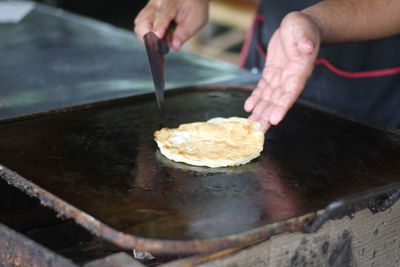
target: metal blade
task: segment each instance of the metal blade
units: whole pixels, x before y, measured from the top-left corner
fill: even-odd
[[[161,109],[161,103],[163,102],[164,98],[165,83],[164,78],[164,56],[165,52],[162,47],[160,50],[160,40],[153,32],[149,32],[144,35],[144,41],[147,53],[150,68],[152,75],[158,107]]]

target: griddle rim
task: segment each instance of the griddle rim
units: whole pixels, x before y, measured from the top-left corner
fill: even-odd
[[[301,231],[306,232],[313,232],[317,230],[328,220],[341,218],[363,209],[371,207],[371,200],[387,195],[397,193],[390,206],[399,199],[400,182],[387,185],[336,200],[323,209],[296,217],[266,225],[238,233],[215,238],[186,240],[170,240],[147,238],[140,237],[118,231],[39,186],[4,166],[0,165],[0,178],[4,179],[7,183],[40,200],[41,205],[46,206],[57,212],[58,216],[71,219],[91,232],[123,248],[140,250],[158,254],[185,254],[208,253],[235,247],[245,247],[269,239],[271,236],[289,232]],[[60,113],[117,103],[126,101],[133,98],[148,97],[154,93],[146,93],[144,94],[71,106],[0,120],[0,124],[14,123],[22,120],[31,119],[54,115]],[[179,88],[167,91],[166,95],[171,95],[199,89],[214,90],[231,89],[250,91],[255,85],[236,85],[221,84],[217,85],[198,86]],[[300,100],[300,104],[337,116],[334,112]],[[375,128],[380,128],[367,123],[357,122]],[[380,207],[379,211],[384,211],[388,207]]]

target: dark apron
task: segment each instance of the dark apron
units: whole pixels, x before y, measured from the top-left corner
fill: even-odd
[[[304,99],[334,110],[346,116],[384,126],[400,128],[400,34],[392,37],[371,41],[333,45],[322,47],[315,63],[315,69],[300,97]],[[278,27],[283,17],[288,13],[295,10],[301,10],[320,1],[316,0],[261,0],[258,12],[253,27],[252,32],[246,41],[242,54],[246,58],[242,64],[245,68],[262,71],[265,62],[265,55],[268,42],[273,33]]]

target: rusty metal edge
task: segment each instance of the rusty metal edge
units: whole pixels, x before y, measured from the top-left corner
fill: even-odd
[[[109,267],[113,266],[118,267],[145,267],[145,265],[144,265],[127,254],[128,253],[122,252],[117,252],[106,257],[94,260],[84,264],[83,267]]]
[[[381,186],[365,191],[354,194],[344,198],[342,198],[332,202],[322,210],[320,210],[318,215],[311,224],[305,225],[302,231],[310,233],[319,230],[325,222],[332,219],[340,219],[346,216],[352,217],[355,213],[366,208],[370,209],[372,213],[378,213],[386,210],[396,203],[400,198],[400,181]]]
[[[118,231],[110,227],[93,217],[29,181],[18,174],[0,165],[0,177],[9,184],[25,192],[30,196],[38,198],[43,206],[46,206],[56,211],[60,217],[70,218],[94,234],[106,239],[111,242],[123,248],[132,249],[136,249],[157,254],[185,254],[208,253],[228,248],[239,247],[255,242],[267,239],[274,235],[288,232],[299,231],[305,225],[309,225],[314,219],[317,213],[311,213],[298,217],[284,221],[271,224],[260,227],[240,233],[216,238],[192,240],[168,240],[144,238],[135,236]]]
[[[61,256],[19,233],[8,227],[0,223],[0,265],[13,266],[48,266],[73,267],[77,266],[70,260]]]

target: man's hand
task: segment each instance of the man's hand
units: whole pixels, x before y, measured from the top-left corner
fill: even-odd
[[[260,122],[264,131],[267,131],[270,125],[275,125],[279,123],[293,104],[302,91],[308,78],[311,74],[314,67],[314,63],[320,47],[321,34],[317,25],[311,17],[301,12],[291,12],[282,21],[280,26],[273,35],[268,46],[266,62],[261,78],[251,95],[246,101],[243,108],[248,112],[252,112],[249,119]]]
[[[169,25],[173,20],[176,24],[176,27],[172,35],[169,45],[173,50],[179,50],[184,42],[185,42],[207,22],[208,18],[208,0],[150,0],[143,10],[138,15],[135,20],[135,31],[137,36],[141,41],[146,32],[153,31],[159,38],[163,38]]]

